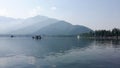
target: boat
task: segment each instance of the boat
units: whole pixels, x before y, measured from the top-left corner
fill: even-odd
[[[41,36],[39,35],[35,35],[37,36],[33,36],[32,38],[37,40],[41,39]]]

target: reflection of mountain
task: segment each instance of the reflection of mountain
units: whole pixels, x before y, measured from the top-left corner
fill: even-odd
[[[3,59],[3,61],[1,61],[1,63],[3,62],[7,62],[5,63],[6,65],[4,65],[5,67],[4,68],[51,68],[51,67],[44,67],[44,66],[47,66],[49,64],[48,60],[50,61],[50,64],[52,61],[53,63],[58,64],[58,61],[62,59],[63,60],[64,58],[67,59],[67,58],[71,58],[69,59],[70,61],[69,62],[71,62],[72,59],[74,59],[74,55],[76,59],[79,60],[80,59],[80,55],[92,54],[91,53],[93,54],[93,53],[97,51],[91,52],[88,51],[86,52],[86,50],[91,50],[91,49],[89,49],[89,46],[93,46],[90,44],[93,42],[92,40],[83,40],[81,39],[81,40],[78,40],[76,38],[70,37],[70,38],[46,38],[46,39],[43,39],[39,41],[39,40],[32,40],[32,39],[29,39],[27,38],[27,39],[17,39],[17,38],[14,38],[12,40],[10,38],[7,38],[7,39],[0,39],[0,56],[1,58],[0,59]],[[31,66],[34,65],[34,64],[31,64],[31,62],[33,62],[34,63],[35,62],[35,66],[37,66],[37,67]],[[0,64],[0,68],[3,68],[3,65]],[[60,67],[60,68],[64,68],[64,67]],[[11,63],[12,62],[14,61],[14,63]],[[83,48],[83,49],[80,49],[80,48]],[[82,54],[81,51],[83,51]],[[66,55],[69,55],[69,56],[66,56]],[[90,57],[87,55],[87,57]],[[54,60],[54,59],[57,59],[57,60]],[[83,50],[85,50],[84,52]],[[62,56],[63,58],[61,58]],[[63,62],[62,60],[61,62]],[[38,67],[40,65],[40,67]],[[70,68],[69,66],[68,68]],[[42,67],[41,67],[42,64]],[[11,46],[13,46],[11,47]],[[18,61],[20,61],[18,62]],[[57,67],[57,68],[59,68]],[[75,68],[73,67],[73,68]],[[60,58],[59,58],[60,57]],[[85,58],[86,59],[86,58]],[[32,61],[31,60],[32,60]],[[9,62],[10,62],[10,63]],[[6,63],[7,63],[7,64]],[[52,67],[53,68],[53,67]],[[77,67],[76,67],[77,68]]]
[[[38,16],[40,15],[33,17],[25,19],[16,19],[5,17],[0,17],[0,22],[2,25],[0,24],[1,27],[0,32],[6,34],[4,33],[11,34],[39,34],[54,35],[72,35],[88,32],[92,30],[84,26],[77,25],[73,25],[67,22],[54,19],[43,16]],[[5,23],[1,23],[3,22],[5,22]]]
[[[45,48],[50,48],[48,49],[50,53],[51,52],[55,52],[59,53],[60,51],[64,52],[75,48],[86,48],[90,46],[91,43],[92,45],[93,41],[94,40],[82,39],[78,40],[78,39],[74,37],[61,38],[53,37],[55,38],[50,37],[52,38],[48,37],[50,38],[42,39],[41,42],[37,42],[40,44],[45,46],[42,46]],[[58,45],[58,43],[59,43],[59,44]]]

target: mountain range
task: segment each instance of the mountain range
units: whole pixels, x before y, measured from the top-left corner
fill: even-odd
[[[41,34],[48,35],[76,35],[82,33],[84,33],[92,31],[90,28],[84,26],[78,25],[73,25],[68,22],[64,21],[51,18],[43,16],[37,15],[39,16],[36,16],[24,19],[16,19],[8,17],[2,17],[1,15],[0,20],[0,29],[1,27],[0,32],[0,34],[17,34],[21,35],[22,33],[22,35],[31,34],[39,34],[43,35]]]

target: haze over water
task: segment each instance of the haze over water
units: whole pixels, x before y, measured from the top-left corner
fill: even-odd
[[[120,68],[120,14],[120,0],[0,0],[0,68]],[[110,39],[108,40],[94,40],[96,39]],[[87,39],[81,39],[85,37]],[[76,38],[78,37],[79,39]]]
[[[0,38],[0,68],[119,68],[120,66],[120,43],[119,41],[111,40],[92,40],[82,39],[78,39],[75,37],[45,37],[41,40],[34,40],[31,38]]]

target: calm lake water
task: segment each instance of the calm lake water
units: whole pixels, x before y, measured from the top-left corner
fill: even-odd
[[[53,37],[54,38],[47,37],[40,40],[34,40],[31,38],[0,38],[0,68],[120,68],[120,43],[119,41],[111,40],[95,40],[79,39],[71,37],[62,37],[57,38]]]

